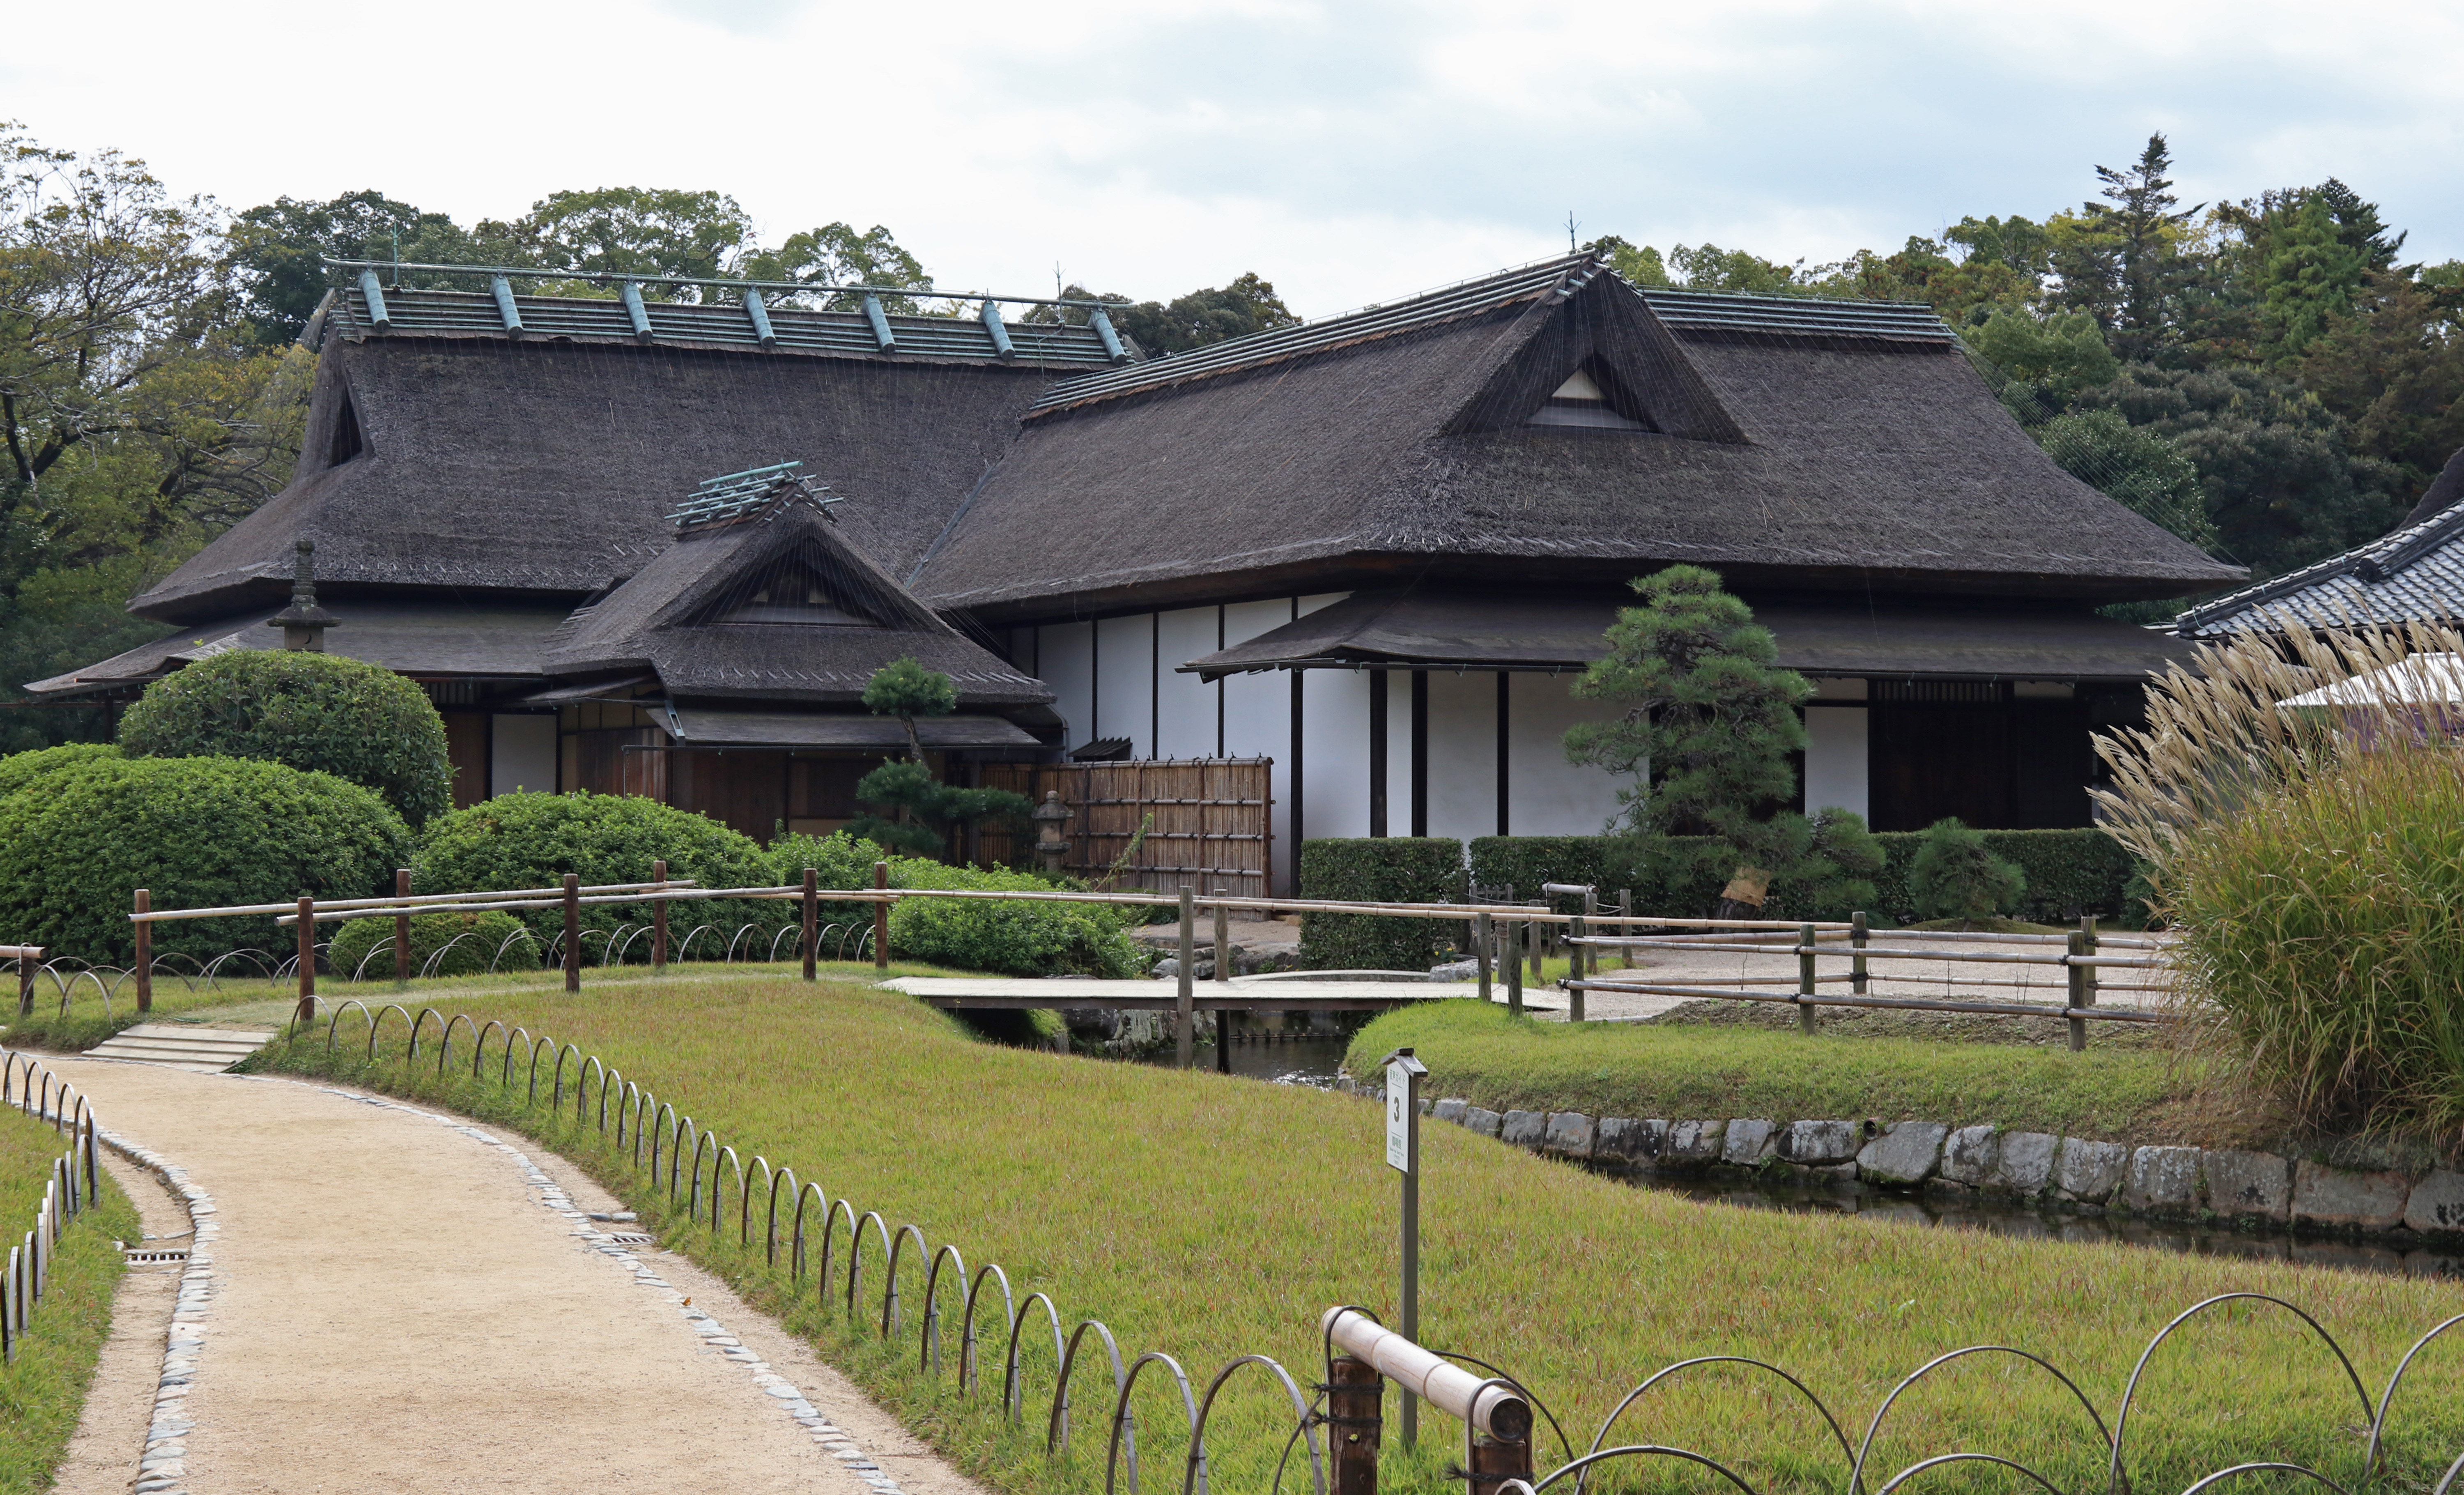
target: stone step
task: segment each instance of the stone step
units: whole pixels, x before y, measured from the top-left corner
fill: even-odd
[[[256,1050],[274,1036],[271,1030],[221,1029],[143,1022],[128,1028],[89,1051],[92,1057],[156,1064],[196,1072],[220,1072]]]

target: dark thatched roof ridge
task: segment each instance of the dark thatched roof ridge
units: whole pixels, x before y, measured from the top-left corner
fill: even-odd
[[[562,605],[512,602],[482,604],[431,597],[364,599],[349,605],[324,637],[325,650],[417,677],[497,676],[515,680],[540,675],[541,646],[567,618]],[[69,696],[140,685],[179,667],[231,649],[269,649],[282,647],[282,630],[265,625],[276,609],[269,606],[197,623],[111,658],[25,687],[34,696]]]
[[[2289,622],[2313,628],[2428,622],[2464,622],[2464,504],[2452,503],[2365,545],[2188,610],[2175,621],[2176,631],[2185,638],[2209,638],[2242,631],[2273,631]]]
[[[287,592],[296,539],[315,540],[319,586],[336,602],[370,587],[438,587],[577,599],[619,584],[673,542],[664,515],[704,477],[801,457],[806,472],[848,499],[839,510],[845,530],[874,560],[903,575],[942,529],[962,496],[1010,444],[1018,418],[1049,380],[1038,369],[532,341],[393,338],[328,343],[312,399],[300,474],[291,486],[131,604],[131,611],[167,622],[192,622],[278,601]],[[346,405],[365,450],[330,467]]]
[[[676,543],[604,599],[576,612],[540,651],[546,672],[568,678],[651,668],[673,697],[757,697],[837,706],[856,703],[874,671],[903,656],[952,676],[964,710],[1047,705],[1054,697],[1043,685],[965,638],[914,600],[851,544],[831,519],[800,495],[781,499],[752,517],[685,533]],[[759,583],[781,579],[815,583],[846,613],[870,621],[865,625],[720,621]]]
[[[1126,387],[1159,365],[1090,376],[1061,389],[1110,388],[1106,398],[1043,407],[913,582],[924,601],[1003,624],[1140,604],[1216,601],[1302,581],[1310,591],[1389,583],[1399,574],[1616,584],[1645,567],[1686,561],[1728,569],[1732,583],[2038,596],[2091,602],[2181,595],[2231,583],[2245,573],[2211,559],[2057,468],[1995,400],[1951,341],[1921,341],[1888,329],[1870,338],[1675,327],[1615,275],[1599,272],[1563,293],[1501,276],[1502,299],[1436,320],[1181,384]],[[1590,359],[1647,406],[1656,431],[1607,431],[1529,427],[1516,402],[1540,397]]]

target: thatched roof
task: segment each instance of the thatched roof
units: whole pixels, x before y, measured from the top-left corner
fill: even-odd
[[[1781,666],[1815,675],[1995,679],[2138,680],[2189,656],[2189,646],[2178,638],[2074,608],[1878,605],[1860,599],[1821,600],[1797,597],[1754,602],[1755,620],[1772,631]],[[1555,671],[1578,668],[1606,654],[1605,633],[1620,607],[1637,605],[1633,593],[1492,597],[1425,587],[1361,591],[1248,641],[1178,666],[1204,678],[1267,669],[1365,667]]]
[[[2404,520],[2404,527],[2416,525],[2448,509],[2464,497],[2464,448],[2453,454]]]
[[[1958,352],[1956,339],[1923,308],[1637,291],[1579,255],[1382,308],[1064,382],[1038,403],[1017,445],[934,549],[913,584],[935,606],[969,606],[990,621],[1233,597],[1281,585],[1331,590],[1415,576],[1506,584],[1617,583],[1647,566],[1683,561],[1723,567],[1733,585],[1806,585],[2109,600],[2174,595],[2228,584],[2241,576],[2063,473],[2029,440]],[[1573,371],[1589,373],[1640,429],[1575,429],[1529,423]]]
[[[541,675],[541,646],[568,616],[564,605],[519,603],[473,604],[448,597],[402,598],[368,598],[349,605],[324,637],[325,650],[421,678],[500,678],[512,683]],[[35,696],[91,694],[142,685],[186,664],[232,649],[281,649],[282,630],[265,626],[277,609],[267,606],[205,620],[117,656],[25,687]]]
[[[900,357],[806,356],[539,340],[396,337],[327,341],[311,405],[301,473],[290,487],[131,604],[132,611],[166,622],[195,622],[277,602],[287,589],[295,539],[315,540],[319,583],[336,608],[368,588],[437,587],[579,598],[623,583],[673,542],[665,512],[708,475],[794,458],[846,497],[841,522],[866,552],[902,576],[1013,437],[1018,417],[1052,380],[1051,368]]]
[[[579,609],[540,651],[544,671],[563,679],[653,670],[671,697],[775,699],[820,705],[853,706],[875,671],[903,656],[952,676],[965,710],[1041,706],[1054,699],[1049,690],[961,635],[912,597],[851,544],[836,521],[799,495],[789,494],[740,519],[685,530],[676,542],[603,600]]]
[[[2464,622],[2464,502],[2432,507],[2427,495],[2413,513],[2428,515],[2363,546],[2188,610],[2176,620],[2176,629],[2185,638],[2209,638],[2242,631],[2273,631],[2290,624],[2318,629],[2423,622]],[[2462,452],[2438,480],[2464,475]]]

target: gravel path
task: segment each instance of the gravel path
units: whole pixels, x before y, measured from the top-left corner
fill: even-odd
[[[161,1364],[149,1445],[121,1448],[115,1486],[151,1492],[451,1491],[809,1491],[831,1495],[981,1495],[803,1346],[683,1259],[610,1238],[631,1227],[589,1219],[620,1207],[567,1162],[453,1117],[297,1081],[188,1073],[144,1065],[55,1059],[53,1066],[91,1097],[107,1132],[156,1153],[211,1203],[210,1280],[184,1283],[171,1359]],[[74,1462],[88,1479],[114,1463],[104,1446],[118,1404],[93,1407]]]

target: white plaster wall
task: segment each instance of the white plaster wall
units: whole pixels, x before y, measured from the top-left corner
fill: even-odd
[[[1429,834],[1468,839],[1496,833],[1495,674],[1487,672],[1457,673],[1432,671],[1429,677]]]
[[[1154,693],[1153,614],[1136,614],[1096,621],[1095,706],[1091,737],[1131,738],[1133,758],[1150,757],[1154,738]]]
[[[493,718],[490,773],[490,795],[523,791],[552,793],[558,792],[559,763],[558,717],[552,714],[535,715],[498,715]]]
[[[1216,757],[1219,692],[1217,685],[1202,684],[1195,673],[1179,673],[1179,666],[1216,651],[1219,609],[1213,606],[1163,612],[1158,618],[1161,647],[1155,662],[1160,697],[1160,734],[1153,756],[1169,759]]]
[[[1057,693],[1053,708],[1063,716],[1067,728],[1066,746],[1073,749],[1092,739],[1093,700],[1090,669],[1093,625],[1086,623],[1047,625],[1037,629],[1036,656],[1031,663],[1041,680]]]
[[[1387,802],[1388,834],[1403,838],[1412,834],[1412,756],[1411,713],[1412,671],[1406,670],[1388,671],[1388,780]]]
[[[1867,708],[1860,707],[1811,706],[1805,709],[1806,743],[1803,809],[1808,813],[1834,805],[1867,817],[1869,801]]]
[[[1289,817],[1289,676],[1280,671],[1232,675],[1223,682],[1224,755],[1235,758],[1265,758],[1272,760],[1271,847],[1274,888],[1279,892],[1288,888],[1292,866]],[[1224,610],[1224,636],[1227,647],[1252,639],[1292,620],[1291,603],[1287,598],[1229,605]]]
[[[1510,833],[1517,835],[1585,835],[1600,833],[1617,808],[1616,794],[1622,781],[1598,767],[1572,765],[1566,758],[1562,739],[1567,729],[1579,721],[1606,719],[1617,712],[1612,703],[1576,699],[1569,693],[1576,673],[1519,672],[1512,677],[1508,754]]]
[[[1305,671],[1304,748],[1306,782],[1305,822],[1298,833],[1303,840],[1367,836],[1369,829],[1368,762],[1369,676],[1367,671],[1314,670]]]

